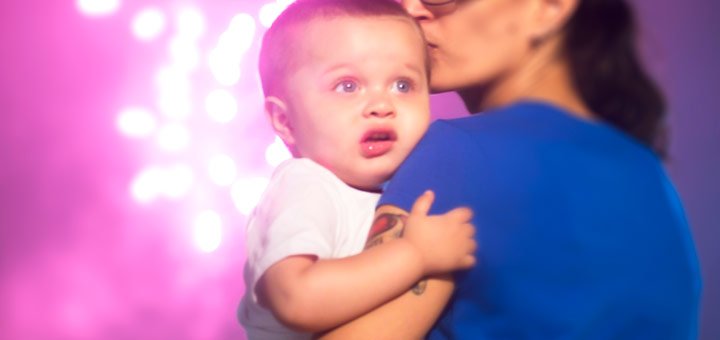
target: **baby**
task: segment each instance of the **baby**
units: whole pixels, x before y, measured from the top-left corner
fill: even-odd
[[[426,216],[434,198],[431,193],[423,194],[417,201],[401,237],[361,252],[367,239],[381,189],[426,130],[429,123],[428,63],[423,35],[414,20],[393,0],[297,0],[280,15],[265,35],[260,55],[260,72],[265,98],[265,109],[274,130],[295,157],[277,168],[261,201],[248,222],[247,237],[246,292],[237,315],[250,339],[301,339],[338,326],[367,313],[405,292],[425,276],[467,268],[474,264],[475,244],[469,209],[459,208],[442,215]]]

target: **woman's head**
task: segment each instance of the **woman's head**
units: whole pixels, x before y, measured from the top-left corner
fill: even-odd
[[[403,0],[404,6],[418,21],[424,30],[433,64],[431,83],[434,91],[439,92],[484,86],[499,85],[525,70],[539,54],[538,42],[553,36],[563,25],[573,10],[577,0],[459,0],[455,1],[439,0]]]
[[[662,95],[643,69],[636,52],[635,21],[632,10],[624,0],[403,0],[403,5],[420,23],[428,40],[432,64],[431,87],[435,92],[458,91],[472,113],[526,98],[546,100],[567,108],[583,110],[612,124],[654,148],[664,108]]]

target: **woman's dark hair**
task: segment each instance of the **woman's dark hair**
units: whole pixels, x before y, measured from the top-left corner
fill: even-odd
[[[579,90],[581,96],[593,112],[609,123],[639,140],[662,156],[666,153],[664,130],[665,99],[659,88],[645,70],[640,60],[636,49],[637,29],[633,10],[625,0],[580,0],[576,11],[567,24],[565,51],[569,60],[574,84]]]

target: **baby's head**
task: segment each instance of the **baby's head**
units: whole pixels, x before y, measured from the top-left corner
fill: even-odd
[[[347,184],[363,190],[376,191],[390,177],[425,132],[429,122],[428,65],[425,42],[419,27],[400,5],[391,0],[298,0],[287,8],[277,19],[265,35],[260,55],[260,72],[265,98],[265,107],[275,131],[283,140],[295,157],[309,158],[327,168]]]

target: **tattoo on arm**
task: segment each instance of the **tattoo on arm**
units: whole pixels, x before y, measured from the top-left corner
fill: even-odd
[[[365,248],[366,249],[379,245],[393,239],[402,237],[407,219],[407,215],[401,214],[383,213],[376,218],[371,228]],[[416,284],[411,290],[414,294],[419,295],[423,294],[426,288],[427,281],[423,279]]]

